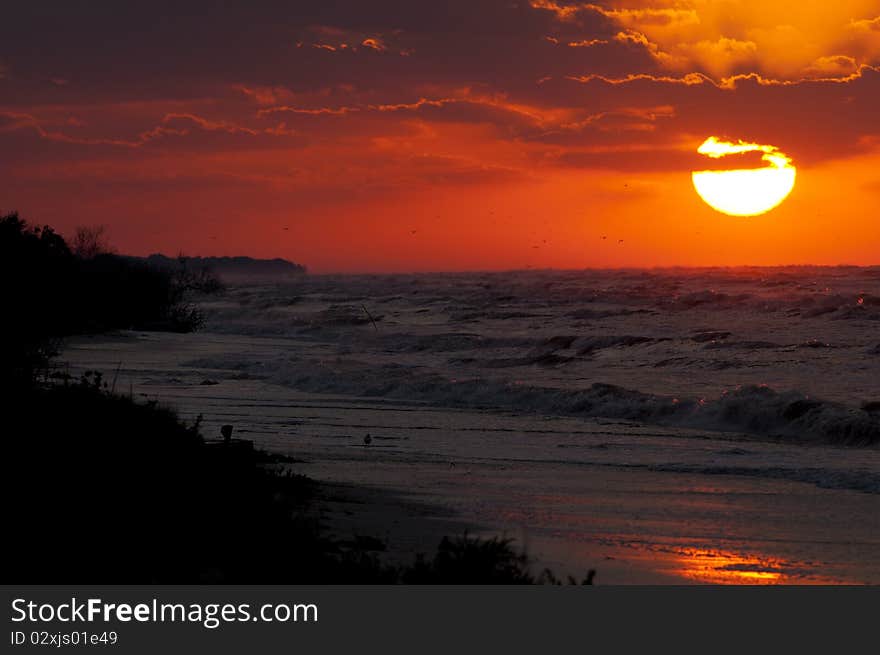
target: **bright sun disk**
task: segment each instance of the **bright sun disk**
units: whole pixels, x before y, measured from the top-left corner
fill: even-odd
[[[707,204],[718,211],[733,216],[753,216],[765,213],[781,204],[793,189],[796,177],[796,169],[789,158],[774,146],[740,142],[734,143],[721,141],[712,135],[697,149],[699,153],[715,159],[730,155],[756,151],[764,153],[761,159],[769,164],[762,168],[753,169],[693,171],[692,178],[696,191]]]

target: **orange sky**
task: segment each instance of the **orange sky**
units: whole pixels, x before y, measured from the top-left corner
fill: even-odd
[[[106,224],[118,250],[131,253],[243,254],[291,258],[317,272],[810,263],[880,264],[880,122],[880,5],[876,2],[659,1],[599,2],[456,0],[439,5],[391,0],[288,3],[266,0],[220,11],[208,0],[189,3],[96,1],[83,8],[59,1],[13,9],[0,53],[0,211],[19,210],[25,219],[69,232],[77,225]],[[792,157],[799,171],[795,191],[780,207],[763,216],[737,219],[714,212],[693,192],[690,170],[707,167],[695,150],[710,135],[774,145]],[[723,165],[753,167],[758,160],[744,156]]]

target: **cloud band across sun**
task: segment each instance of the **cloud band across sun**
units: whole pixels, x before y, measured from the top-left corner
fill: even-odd
[[[774,146],[738,141],[734,143],[720,140],[711,135],[697,149],[697,153],[716,159],[755,152],[763,153],[761,159],[770,165],[761,168],[724,170],[706,170],[692,172],[692,180],[696,191],[707,204],[718,211],[733,216],[754,216],[766,213],[781,204],[793,190],[796,178],[796,170],[790,158]]]

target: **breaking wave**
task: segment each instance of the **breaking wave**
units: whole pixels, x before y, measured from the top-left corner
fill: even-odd
[[[238,375],[243,373],[302,391],[386,398],[460,408],[500,409],[547,414],[634,420],[644,423],[719,431],[736,432],[797,442],[865,446],[880,443],[880,417],[878,413],[813,398],[797,391],[778,391],[762,385],[741,386],[714,399],[679,398],[648,393],[611,384],[595,383],[581,389],[560,389],[482,378],[446,378],[418,367],[395,364],[374,365],[350,359],[327,361],[295,359],[256,360],[237,355],[221,355],[188,362],[187,366],[225,370]]]

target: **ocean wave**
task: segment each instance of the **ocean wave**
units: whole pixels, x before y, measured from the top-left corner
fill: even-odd
[[[703,306],[724,307],[730,307],[740,305],[753,298],[752,294],[730,294],[709,289],[707,290],[697,291],[685,294],[675,297],[670,301],[663,304],[668,304],[681,309],[690,309]]]
[[[625,348],[661,342],[670,339],[628,335],[600,335],[584,337],[573,335],[559,335],[539,340],[512,339],[484,340],[496,347],[522,347],[532,343],[532,347],[523,354],[503,357],[483,358],[474,356],[454,358],[451,363],[468,364],[475,364],[489,368],[507,368],[525,366],[555,366],[590,357],[599,351],[612,348]],[[437,345],[431,345],[432,349],[437,349]]]
[[[386,364],[379,365],[348,359],[317,361],[302,358],[257,360],[237,355],[222,355],[188,362],[187,366],[233,371],[261,377],[278,384],[304,391],[426,402],[447,407],[513,410],[524,412],[633,420],[645,423],[719,431],[736,432],[791,441],[866,447],[880,442],[880,416],[876,413],[813,398],[797,391],[777,391],[765,386],[753,385],[739,387],[711,400],[663,396],[603,383],[594,383],[582,389],[560,389],[478,377],[462,379],[444,377],[416,365]]]
[[[491,337],[476,333],[460,332],[451,332],[447,333],[421,334],[397,333],[384,334],[379,337],[382,349],[388,352],[400,352],[405,353],[475,351],[491,349],[532,347],[536,343],[535,339],[516,337]]]
[[[640,309],[597,309],[583,308],[566,313],[567,317],[579,320],[594,320],[614,317],[629,316],[641,314],[654,315],[658,314],[656,310]]]
[[[769,341],[759,340],[746,340],[742,341],[711,341],[705,344],[704,348],[707,350],[719,350],[723,349],[738,350],[746,350],[750,351],[754,350],[777,349],[787,347],[783,344]]]

